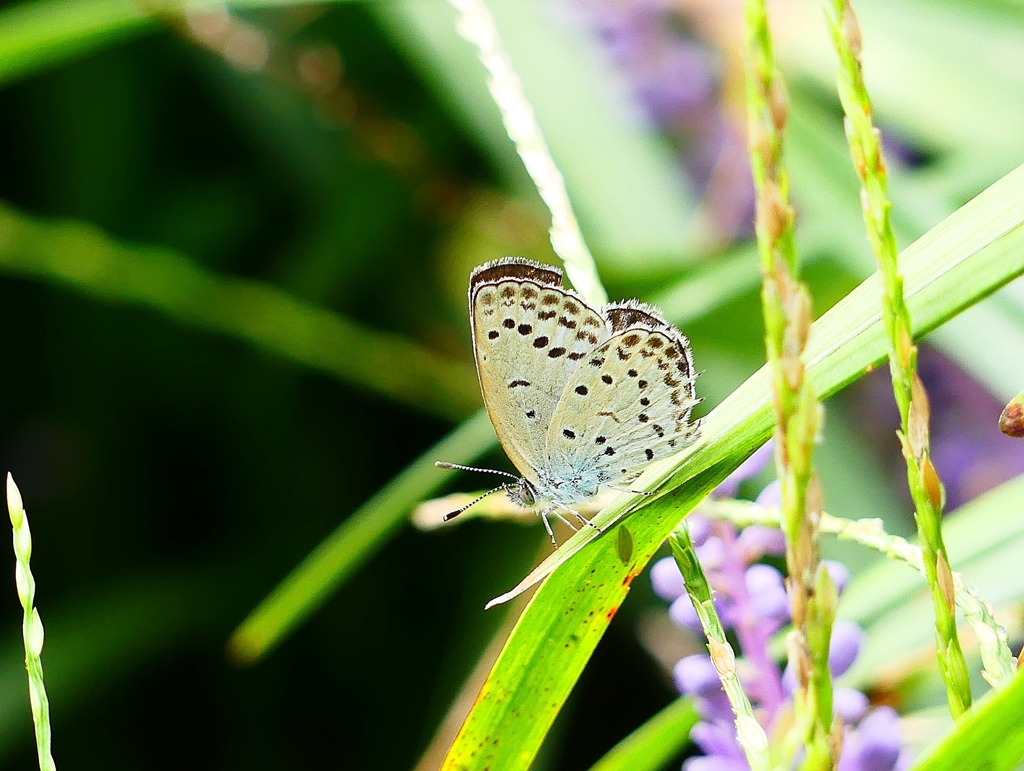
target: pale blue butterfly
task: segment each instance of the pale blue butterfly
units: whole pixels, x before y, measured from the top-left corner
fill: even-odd
[[[567,524],[563,511],[590,526],[590,522],[572,507],[594,498],[602,487],[620,490],[650,462],[676,452],[697,437],[699,423],[689,420],[697,400],[694,387],[696,375],[688,340],[652,307],[635,301],[611,303],[596,311],[574,292],[563,287],[561,270],[520,258],[507,258],[480,266],[470,275],[469,300],[474,353],[483,399],[499,441],[523,477],[502,473],[514,480],[487,493],[505,490],[512,501],[527,507],[536,506],[548,532],[557,547],[548,517],[553,514]],[[492,471],[438,462],[441,467],[480,471]],[[446,521],[465,511],[472,503],[445,516]]]

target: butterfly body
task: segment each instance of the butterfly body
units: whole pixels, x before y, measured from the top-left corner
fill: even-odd
[[[614,303],[595,310],[574,292],[563,287],[561,270],[519,258],[508,258],[477,267],[470,278],[469,297],[474,354],[484,403],[501,444],[523,478],[503,486],[515,503],[538,507],[546,526],[548,513],[570,512],[583,520],[572,507],[594,498],[603,487],[615,487],[634,479],[649,462],[679,450],[695,438],[698,428],[689,418],[696,401],[692,358],[686,338],[663,319],[656,309],[633,301]]]

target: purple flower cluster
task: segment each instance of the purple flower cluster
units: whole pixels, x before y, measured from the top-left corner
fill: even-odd
[[[724,626],[733,630],[743,657],[737,670],[757,717],[768,734],[791,717],[795,679],[789,667],[783,672],[769,651],[772,636],[790,622],[790,609],[782,575],[775,567],[758,561],[766,556],[783,556],[786,547],[780,530],[754,525],[739,531],[731,523],[692,516],[688,519],[690,534],[715,595],[715,605]],[[734,717],[712,661],[705,653],[682,658],[673,669],[674,680],[679,692],[692,698],[701,719],[690,735],[705,756],[690,758],[683,764],[684,771],[750,771],[735,734]],[[910,759],[902,750],[897,713],[889,707],[870,709],[866,695],[851,688],[837,688],[834,693],[834,710],[846,728],[839,771],[900,771]],[[675,625],[702,635],[701,625],[684,587],[683,579],[673,558],[664,558],[653,565],[650,576],[656,594],[671,604],[668,612]],[[856,622],[841,620],[834,624],[828,663],[833,676],[838,678],[855,662],[864,634]],[[738,480],[756,474],[770,456],[770,448],[744,465],[721,491],[734,495]],[[755,502],[768,508],[779,505],[779,483],[773,482],[762,491]],[[849,572],[839,562],[824,563],[840,593],[849,579]]]
[[[589,25],[599,36],[609,57],[624,73],[647,118],[677,142],[690,175],[703,192],[708,209],[724,236],[735,237],[749,231],[753,213],[753,194],[745,136],[723,107],[721,96],[722,58],[716,49],[689,32],[697,26],[685,16],[680,5],[669,0],[578,0],[588,18]]]

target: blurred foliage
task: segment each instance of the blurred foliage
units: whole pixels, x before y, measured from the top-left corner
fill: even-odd
[[[228,636],[289,572],[356,511],[374,511],[375,495],[478,406],[466,325],[465,281],[472,265],[510,253],[551,260],[543,209],[502,129],[472,50],[458,38],[444,0],[420,0],[293,6],[286,2],[194,3],[191,11],[109,0],[40,0],[0,10],[0,322],[6,340],[0,447],[32,514],[37,599],[49,633],[44,656],[58,764],[84,768],[273,767],[412,768],[503,620],[482,604],[529,572],[545,536],[535,528],[479,522],[425,534],[395,527],[417,490],[389,499],[363,563],[281,647],[252,668],[236,669],[224,656]],[[708,219],[704,189],[680,160],[688,148],[641,114],[626,74],[604,55],[582,1],[493,0],[495,16],[562,170],[611,294],[656,299],[692,339],[709,408],[727,397],[763,360],[755,260],[747,243],[727,244]],[[1019,2],[861,1],[868,83],[883,125],[899,144],[891,169],[898,239],[903,247],[1024,159],[1024,9]],[[786,2],[780,56],[792,75],[794,115],[788,147],[803,248],[820,313],[838,301],[871,270],[831,83],[834,66],[817,4]],[[636,640],[656,602],[639,579],[569,699],[533,768],[585,769],[674,697],[665,673]],[[829,510],[844,516],[877,515],[905,533],[892,414],[878,413],[870,381],[832,399],[820,457]],[[937,331],[935,346],[1003,402],[1021,389],[1024,297],[1013,284]],[[34,756],[20,644],[20,609],[12,582],[4,605],[0,654],[0,766],[29,768]],[[726,106],[740,26],[681,0],[694,34],[713,53]],[[1021,450],[994,432],[999,406],[991,417],[956,431],[1018,460]],[[975,494],[1023,470],[1013,461],[968,487]],[[862,566],[866,555],[841,546],[837,553]],[[1002,548],[1000,565],[1019,558],[1019,550]],[[422,497],[442,478],[422,476]],[[944,478],[966,463],[952,454]]]

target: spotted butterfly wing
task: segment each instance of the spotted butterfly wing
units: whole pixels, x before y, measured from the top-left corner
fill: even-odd
[[[562,273],[558,269],[518,258],[508,258],[480,266],[471,275],[469,293],[474,354],[484,403],[501,445],[517,468],[534,485],[539,484],[546,463],[545,452],[547,428],[570,375],[589,352],[607,339],[609,330],[605,319],[573,292],[562,287]]]
[[[687,338],[661,318],[656,309],[634,302],[607,305],[603,310],[610,336],[586,355],[568,377],[548,428],[546,440],[546,466],[556,470],[568,497],[593,495],[601,485],[620,485],[637,476],[646,464],[677,451],[694,439],[698,425],[690,422],[691,410],[697,402],[694,386],[695,374]]]

